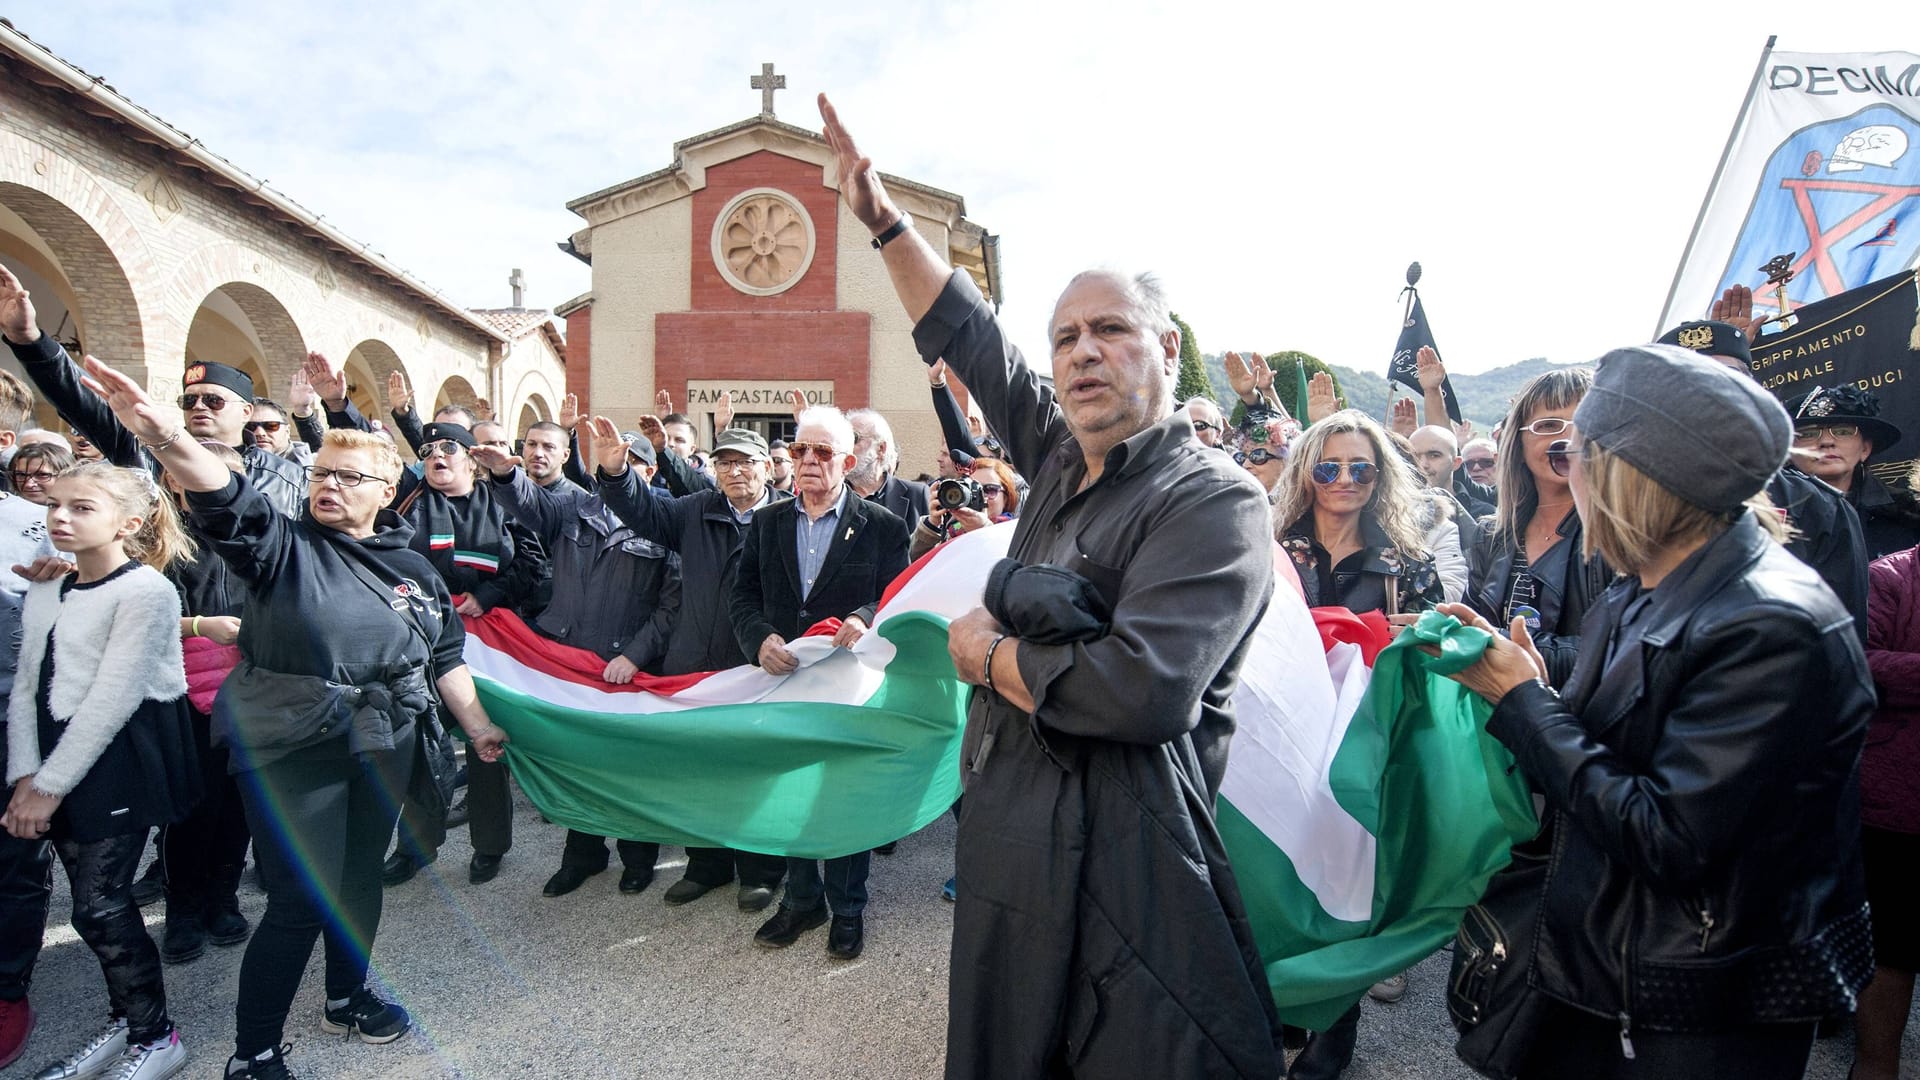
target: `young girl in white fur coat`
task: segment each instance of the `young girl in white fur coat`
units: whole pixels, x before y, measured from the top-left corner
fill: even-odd
[[[182,817],[200,794],[178,628],[180,604],[176,590],[157,568],[193,550],[170,503],[146,473],[95,461],[65,470],[51,485],[47,528],[54,547],[75,556],[77,574],[30,586],[23,607],[19,667],[8,709],[8,780],[13,793],[0,822],[15,837],[50,840],[68,875],[74,903],[73,927],[99,957],[108,990],[111,1022],[64,1061],[49,1065],[50,1075],[149,1080],[172,1076],[186,1064],[186,1052],[167,1015],[160,959],[130,892],[149,829]]]

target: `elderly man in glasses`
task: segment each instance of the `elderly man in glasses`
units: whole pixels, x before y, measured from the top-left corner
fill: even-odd
[[[1196,438],[1204,445],[1217,448],[1223,446],[1226,430],[1225,419],[1217,403],[1205,396],[1194,396],[1182,405],[1192,423]]]
[[[856,462],[854,428],[838,409],[818,405],[800,412],[789,448],[795,463],[795,497],[755,513],[743,539],[731,599],[730,617],[741,651],[770,674],[785,675],[797,670],[798,660],[785,646],[823,619],[843,620],[833,643],[849,647],[866,632],[885,587],[906,568],[909,542],[907,523],[883,506],[858,496],[845,481]],[[755,942],[765,948],[783,948],[831,919],[826,952],[836,959],[853,959],[862,953],[870,850],[826,860],[824,879],[816,860],[788,858],[786,888],[777,913],[756,932]]]
[[[1269,1077],[1284,1072],[1277,1018],[1212,816],[1234,724],[1230,698],[1256,622],[1273,593],[1273,539],[1264,495],[1228,457],[1197,444],[1189,418],[1174,410],[1180,336],[1157,278],[1091,270],[1073,278],[1050,317],[1051,383],[1030,367],[966,273],[952,269],[916,229],[823,95],[820,107],[846,207],[871,233],[927,363],[944,358],[1006,443],[1006,459],[1032,482],[1010,549],[1023,567],[1050,566],[1079,576],[1109,614],[1101,631],[1066,642],[1023,639],[982,607],[951,623],[949,645],[959,677],[982,688],[974,694],[962,753],[967,789],[959,830],[946,1066],[949,1079],[1054,1076]]]

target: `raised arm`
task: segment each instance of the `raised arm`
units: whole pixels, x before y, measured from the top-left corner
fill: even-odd
[[[476,464],[488,472],[492,494],[510,516],[534,531],[550,551],[569,518],[579,516],[581,506],[589,496],[583,489],[562,484],[558,492],[541,488],[520,468],[521,458],[507,454],[495,447],[475,446],[471,452]]]
[[[673,551],[678,552],[685,504],[678,499],[655,492],[628,466],[626,450],[612,421],[597,415],[589,422],[594,425],[598,490],[605,506],[624,524],[640,536]]]
[[[824,93],[817,99],[824,126],[823,134],[836,157],[840,191],[851,212],[877,237],[903,219],[904,213],[893,204],[869,158],[864,156]],[[918,323],[931,308],[945,286],[952,269],[917,231],[910,227],[887,242],[880,252],[897,294],[911,320]]]
[[[289,380],[288,403],[297,436],[310,450],[317,452],[323,444],[325,427],[316,405],[317,395],[303,368],[295,371]]]
[[[127,467],[144,467],[138,442],[100,401],[83,388],[81,371],[56,340],[40,331],[29,291],[11,271],[0,265],[0,329],[17,361],[39,392],[78,433],[96,445],[110,462]]]
[[[949,450],[963,453],[974,458],[980,457],[980,450],[974,440],[965,415],[947,382],[947,366],[943,360],[929,366],[928,373],[934,411],[938,418],[944,440]]]
[[[346,385],[343,373],[335,371],[325,356],[317,352],[310,352],[301,369],[326,410],[328,428],[372,431],[371,424],[348,399]]]
[[[387,391],[390,414],[396,429],[406,441],[417,458],[424,442],[424,430],[418,413],[413,406],[413,392],[404,372],[396,368],[388,377]]]

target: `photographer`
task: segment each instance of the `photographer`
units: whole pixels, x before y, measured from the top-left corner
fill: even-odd
[[[962,533],[1013,519],[1017,514],[1019,502],[1018,479],[1012,468],[1001,460],[981,458],[966,468],[967,476],[938,482],[929,489],[929,512],[912,534],[909,549],[909,561],[917,560],[942,542]],[[940,496],[941,489],[956,485],[972,485],[978,489],[977,496],[968,499],[967,503],[950,510],[942,508]],[[978,507],[969,504],[978,501]]]

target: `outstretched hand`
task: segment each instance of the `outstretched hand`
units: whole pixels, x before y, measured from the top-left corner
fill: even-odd
[[[1416,375],[1418,383],[1423,391],[1429,391],[1441,388],[1446,380],[1448,373],[1436,350],[1429,346],[1421,346],[1416,355]]]
[[[823,135],[835,155],[841,193],[851,211],[872,233],[877,234],[894,224],[901,214],[891,201],[870,159],[861,154],[854,139],[823,92],[818,98],[818,106],[823,122]]]
[[[797,422],[801,415],[808,406],[804,392],[798,388],[794,388],[789,393],[789,398],[792,414]]]
[[[295,417],[305,418],[312,416],[316,399],[316,393],[303,368],[297,368],[289,378],[287,403]]]
[[[574,393],[568,393],[563,396],[555,421],[563,428],[570,432],[574,431],[580,417],[579,411],[578,396]]]
[[[730,391],[722,391],[722,396],[716,407],[715,415],[716,433],[726,430],[731,427],[735,412]]]
[[[1310,425],[1318,422],[1338,411],[1338,406],[1334,380],[1330,373],[1322,371],[1314,374],[1309,380],[1306,422]]]
[[[310,351],[301,368],[313,389],[331,410],[339,410],[345,407],[347,394],[343,375],[334,371],[326,357],[322,353]]]
[[[1404,437],[1410,437],[1418,428],[1416,407],[1412,398],[1401,397],[1393,401],[1390,429]]]
[[[651,415],[646,415],[639,418],[637,425],[637,429],[654,447],[656,454],[663,452],[666,444],[666,437],[663,424],[659,417]]]
[[[608,416],[596,415],[588,423],[587,440],[592,448],[592,458],[599,470],[609,476],[621,476],[627,469],[627,448],[616,425]]]
[[[672,415],[674,411],[671,394],[667,389],[660,389],[656,395],[656,408],[658,413],[663,416]]]
[[[30,294],[18,277],[4,266],[0,266],[0,331],[7,339],[22,344],[28,344],[39,339],[36,314]]]
[[[474,462],[495,477],[504,478],[510,475],[514,469],[522,464],[522,458],[497,447],[484,444],[476,444],[469,452]]]
[[[1741,284],[1735,284],[1726,289],[1720,298],[1714,301],[1710,309],[1710,319],[1732,324],[1747,335],[1749,345],[1756,338],[1767,320],[1764,316],[1756,317],[1753,310],[1753,297],[1751,288]]]
[[[125,428],[143,444],[156,445],[167,441],[178,432],[179,425],[158,406],[138,383],[90,355],[83,358],[83,367],[87,373],[82,380],[83,384],[103,401]]]
[[[401,414],[411,410],[413,401],[413,392],[403,371],[397,368],[387,376],[387,399],[390,411],[396,414]]]

